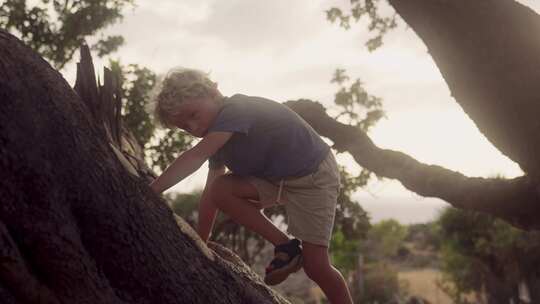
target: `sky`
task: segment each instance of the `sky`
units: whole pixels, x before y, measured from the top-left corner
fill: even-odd
[[[334,6],[346,9],[350,1],[286,0],[261,1],[219,0],[197,1],[156,0],[152,1],[137,1],[137,8],[125,9],[123,21],[108,28],[104,33],[124,36],[126,43],[111,57],[125,64],[135,63],[149,68],[160,75],[172,68],[180,66],[200,69],[210,73],[212,79],[217,82],[222,93],[227,96],[237,93],[266,97],[279,102],[301,98],[315,99],[331,109],[334,95],[339,87],[329,82],[336,68],[345,69],[352,80],[360,78],[369,93],[382,98],[386,116],[369,133],[372,140],[381,148],[401,151],[427,164],[435,164],[471,176],[487,177],[501,175],[510,178],[523,174],[518,166],[503,155],[489,143],[450,95],[448,88],[421,40],[401,20],[399,28],[385,36],[383,46],[374,52],[369,52],[363,43],[371,36],[362,20],[347,30],[327,21],[325,11]],[[422,198],[404,188],[399,182],[387,179],[380,181],[374,180],[364,189],[359,190],[354,196],[370,214],[374,221],[394,217],[404,223],[423,222],[434,219],[445,203],[437,198]],[[186,192],[203,187],[208,166],[204,165],[194,174],[168,190]],[[338,162],[354,173],[359,172],[359,168],[349,155],[342,153],[337,156]],[[62,72],[67,80],[73,85],[75,77],[75,63],[70,63]],[[540,13],[540,2],[533,0],[520,1]],[[106,61],[95,59],[96,70],[101,71]]]

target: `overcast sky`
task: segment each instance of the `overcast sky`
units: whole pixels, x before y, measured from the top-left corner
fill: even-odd
[[[485,139],[451,96],[443,79],[419,38],[401,22],[399,28],[385,37],[383,47],[370,54],[363,44],[369,36],[362,21],[347,31],[326,20],[324,11],[333,6],[347,8],[350,1],[284,0],[263,1],[233,0],[192,1],[156,0],[152,1],[137,1],[138,8],[126,10],[124,21],[107,29],[106,33],[123,35],[127,42],[112,58],[119,58],[123,64],[137,63],[161,74],[176,66],[192,67],[210,72],[223,94],[228,96],[238,93],[267,97],[280,102],[298,98],[310,98],[331,107],[337,87],[329,82],[336,68],[344,68],[352,79],[361,78],[370,94],[382,97],[387,117],[379,122],[369,134],[379,147],[402,151],[424,163],[440,165],[467,175],[488,177],[498,174],[510,177],[521,175],[519,167],[499,152]],[[444,203],[437,199],[423,199],[403,188],[398,181],[375,181],[355,195],[376,219],[391,217],[375,210],[391,201],[394,207],[401,201],[422,201],[423,216],[410,221],[429,219]],[[171,191],[187,191],[203,186],[207,169],[206,165],[195,174],[173,187]],[[354,172],[358,172],[358,167],[347,154],[339,154],[338,161]],[[69,82],[74,84],[75,64],[70,64],[62,71]],[[534,0],[519,1],[540,12],[540,3]],[[101,71],[104,62],[96,60],[96,68]]]

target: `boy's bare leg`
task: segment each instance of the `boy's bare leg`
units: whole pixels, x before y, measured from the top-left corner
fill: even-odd
[[[213,183],[211,189],[211,198],[216,207],[228,215],[236,222],[257,233],[270,242],[275,245],[281,244],[289,241],[288,236],[277,228],[261,211],[254,203],[248,199],[259,200],[257,189],[244,178],[230,174],[219,176]]]
[[[346,283],[343,277],[339,271],[331,265],[327,247],[306,242],[302,242],[303,252],[303,267],[305,272],[312,280],[316,282],[323,291],[331,304],[353,304],[352,299]]]
[[[207,242],[211,234],[214,223],[217,213],[217,207],[213,203],[210,198],[208,189],[205,189],[202,194],[199,205],[198,212],[198,220],[197,231],[199,235],[204,242]]]

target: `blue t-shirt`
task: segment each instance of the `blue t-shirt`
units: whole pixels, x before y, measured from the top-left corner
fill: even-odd
[[[223,105],[208,131],[223,131],[234,132],[230,138],[209,160],[209,167],[214,168],[222,164],[226,165],[233,173],[244,176],[250,175],[271,180],[278,180],[285,177],[297,177],[306,175],[314,172],[320,163],[326,156],[330,148],[309,124],[296,113],[286,106],[275,101],[259,97],[236,94],[232,96],[224,98]]]

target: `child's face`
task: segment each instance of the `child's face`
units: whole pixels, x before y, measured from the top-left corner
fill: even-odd
[[[197,98],[192,98],[184,100],[180,105],[178,109],[180,114],[173,116],[173,124],[183,130],[196,137],[203,137],[206,135],[207,131],[220,109],[220,104],[216,103],[211,97],[199,97]]]

